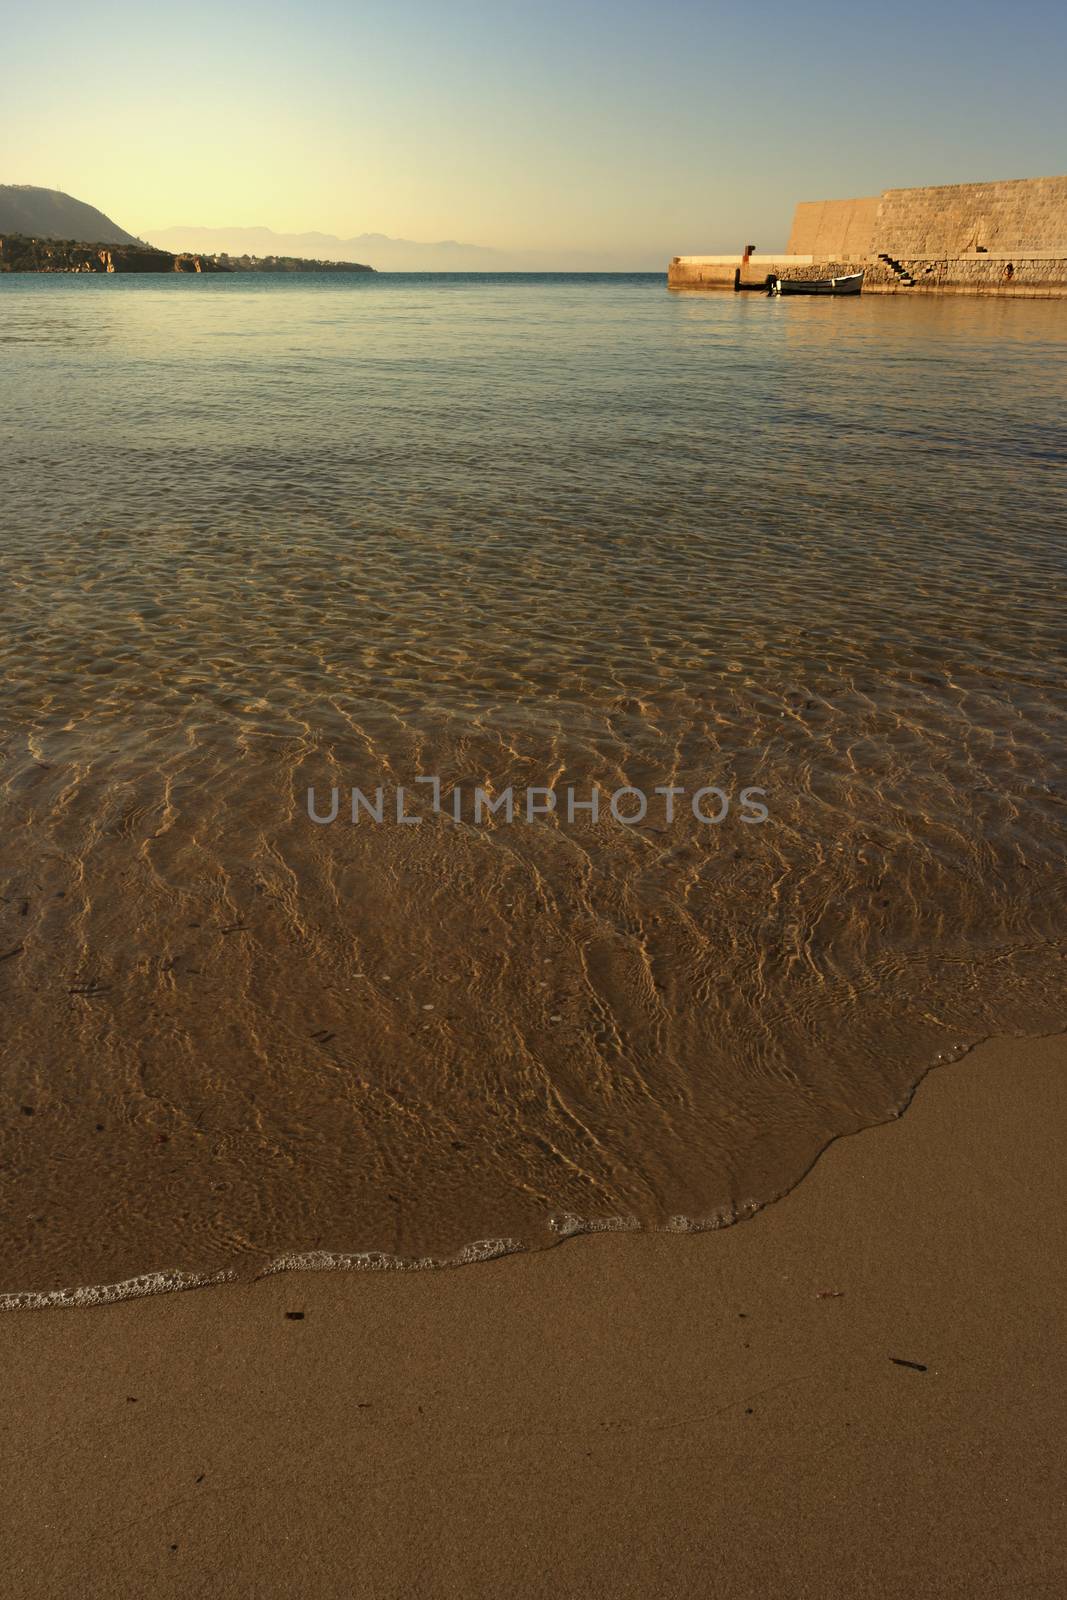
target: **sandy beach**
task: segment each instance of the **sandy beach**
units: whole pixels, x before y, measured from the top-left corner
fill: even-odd
[[[285,1274],[246,1284],[85,1309],[12,1313],[1,1319],[7,1579],[19,1596],[463,1596],[1048,1597],[1064,1592],[1062,1442],[1065,1432],[1062,1333],[1067,1196],[1060,1135],[1067,1112],[1067,1037],[993,1042],[928,1075],[901,1119],[835,1142],[791,1195],[747,1222],[703,1236],[586,1236],[545,1252],[440,1272]]]
[[[0,247],[0,1600],[1067,1600],[1067,1167],[1065,514],[1067,487],[1067,189],[1060,104],[1067,15],[959,8],[797,19],[794,7],[462,5],[141,8],[114,16],[62,0],[18,12],[6,28]]]

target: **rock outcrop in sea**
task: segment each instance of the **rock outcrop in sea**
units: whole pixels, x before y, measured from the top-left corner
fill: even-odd
[[[31,237],[17,234],[0,236],[0,272],[91,273],[117,273],[225,272],[233,269],[209,257],[189,254],[175,255],[143,244],[111,245]]]

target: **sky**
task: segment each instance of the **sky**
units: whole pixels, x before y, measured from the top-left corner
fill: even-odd
[[[49,5],[14,10],[4,23],[4,113],[0,130],[0,181],[54,186],[91,203],[138,236],[175,225],[266,226],[287,233],[316,230],[347,237],[371,231],[420,240],[454,239],[510,251],[588,254],[590,265],[661,269],[670,255],[784,247],[796,200],[876,193],[891,186],[1058,174],[1067,170],[1067,7],[1044,0],[864,6],[834,0],[745,4],[684,0],[305,0],[197,0],[139,8],[106,0],[50,0]]]

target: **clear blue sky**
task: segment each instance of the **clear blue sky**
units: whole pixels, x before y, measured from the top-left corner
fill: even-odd
[[[874,193],[887,186],[1061,173],[1067,169],[1067,8],[1049,3],[844,4],[700,3],[696,0],[389,0],[293,0],[193,0],[141,9],[109,0],[56,0],[11,12],[4,23],[4,103],[0,180],[61,186],[140,234],[171,224],[254,225],[351,235],[370,230],[420,239],[452,238],[511,249],[592,250],[617,263],[661,266],[669,254],[784,245],[795,199]]]

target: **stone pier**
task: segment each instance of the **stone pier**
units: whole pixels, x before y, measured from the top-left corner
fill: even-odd
[[[864,292],[966,294],[1026,298],[1067,298],[1067,176],[894,190],[872,197],[798,203],[787,250],[777,254],[676,256],[667,270],[670,288],[732,290],[738,269],[745,284],[763,283],[769,275],[785,278],[824,278],[864,271]]]

